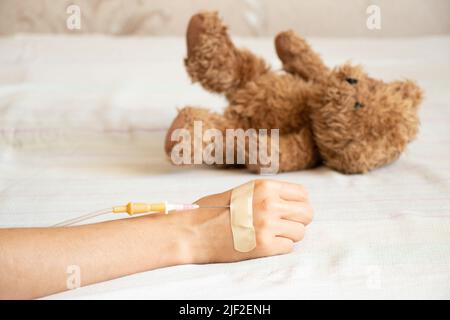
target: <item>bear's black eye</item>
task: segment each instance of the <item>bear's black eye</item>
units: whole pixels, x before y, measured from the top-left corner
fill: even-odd
[[[354,106],[354,107],[356,110],[359,109],[363,108],[364,106],[365,105],[359,102],[356,102]]]
[[[349,84],[354,85],[358,83],[358,80],[353,78],[347,78],[345,79]]]

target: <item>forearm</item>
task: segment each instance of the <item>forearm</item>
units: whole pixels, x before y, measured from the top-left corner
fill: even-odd
[[[201,263],[228,262],[287,253],[292,250],[294,242],[300,241],[303,237],[305,225],[311,222],[312,213],[307,194],[301,186],[283,182],[258,180],[255,184],[253,198],[253,222],[255,229],[257,247],[249,252],[241,252],[234,250],[229,210],[222,207],[230,204],[230,191],[205,197],[196,202],[201,206],[218,208],[204,208],[166,215],[149,215],[141,217],[67,228],[46,228],[0,229],[0,298],[36,298],[69,289],[68,284],[74,275],[67,272],[73,268],[79,271],[79,285],[86,285],[156,268],[189,263]]]
[[[33,298],[67,290],[68,266],[79,266],[81,286],[107,280],[134,273],[157,268],[191,262],[190,252],[188,247],[191,230],[188,223],[183,223],[184,215],[172,215],[166,216],[155,215],[137,218],[117,220],[113,221],[69,228],[42,228],[8,229],[0,230],[0,298]]]

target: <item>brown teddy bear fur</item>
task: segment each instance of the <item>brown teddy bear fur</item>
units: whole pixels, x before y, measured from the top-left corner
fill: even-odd
[[[330,70],[311,48],[306,41],[291,31],[280,33],[275,40],[276,51],[283,64],[284,73],[271,71],[265,61],[247,50],[237,49],[233,44],[225,27],[215,12],[201,12],[191,18],[187,32],[188,55],[185,61],[187,71],[194,82],[198,82],[207,90],[225,95],[229,103],[223,114],[213,113],[201,108],[187,107],[181,110],[167,133],[165,149],[168,156],[176,143],[170,139],[172,132],[178,128],[192,129],[194,120],[203,120],[203,129],[215,128],[225,132],[226,128],[280,129],[279,146],[279,171],[292,171],[314,167],[320,163],[344,173],[363,173],[391,162],[398,158],[410,141],[414,139],[418,131],[418,106],[422,99],[422,91],[412,80],[387,82],[368,77],[360,66],[343,65]],[[259,165],[248,165],[251,170],[259,171]]]

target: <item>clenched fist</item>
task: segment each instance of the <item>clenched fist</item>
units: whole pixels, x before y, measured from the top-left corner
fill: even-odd
[[[194,212],[183,214],[183,219],[186,219],[186,226],[189,230],[185,251],[187,263],[198,263],[229,262],[288,253],[292,251],[294,243],[303,239],[305,232],[305,227],[312,221],[313,211],[308,198],[308,194],[303,186],[296,184],[274,180],[256,180],[254,185],[253,202],[253,222],[256,234],[257,245],[254,250],[244,253],[234,250],[230,220],[230,214],[229,209],[222,208],[216,209],[198,209]],[[227,206],[230,202],[231,190],[226,192],[205,197],[195,202],[201,206]]]

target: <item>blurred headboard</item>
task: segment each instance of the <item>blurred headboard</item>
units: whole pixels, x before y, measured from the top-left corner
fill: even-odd
[[[118,35],[183,35],[187,21],[192,14],[203,9],[218,10],[231,27],[234,34],[245,36],[272,36],[280,30],[293,29],[307,36],[324,36],[328,37],[343,36],[413,36],[433,34],[450,34],[450,0],[339,0],[213,0],[0,0],[0,35],[8,35],[18,33],[100,33]],[[380,28],[369,28],[366,21],[373,12],[373,6],[379,9]],[[67,19],[73,14],[77,14],[78,8],[81,24],[76,28],[67,28]]]

